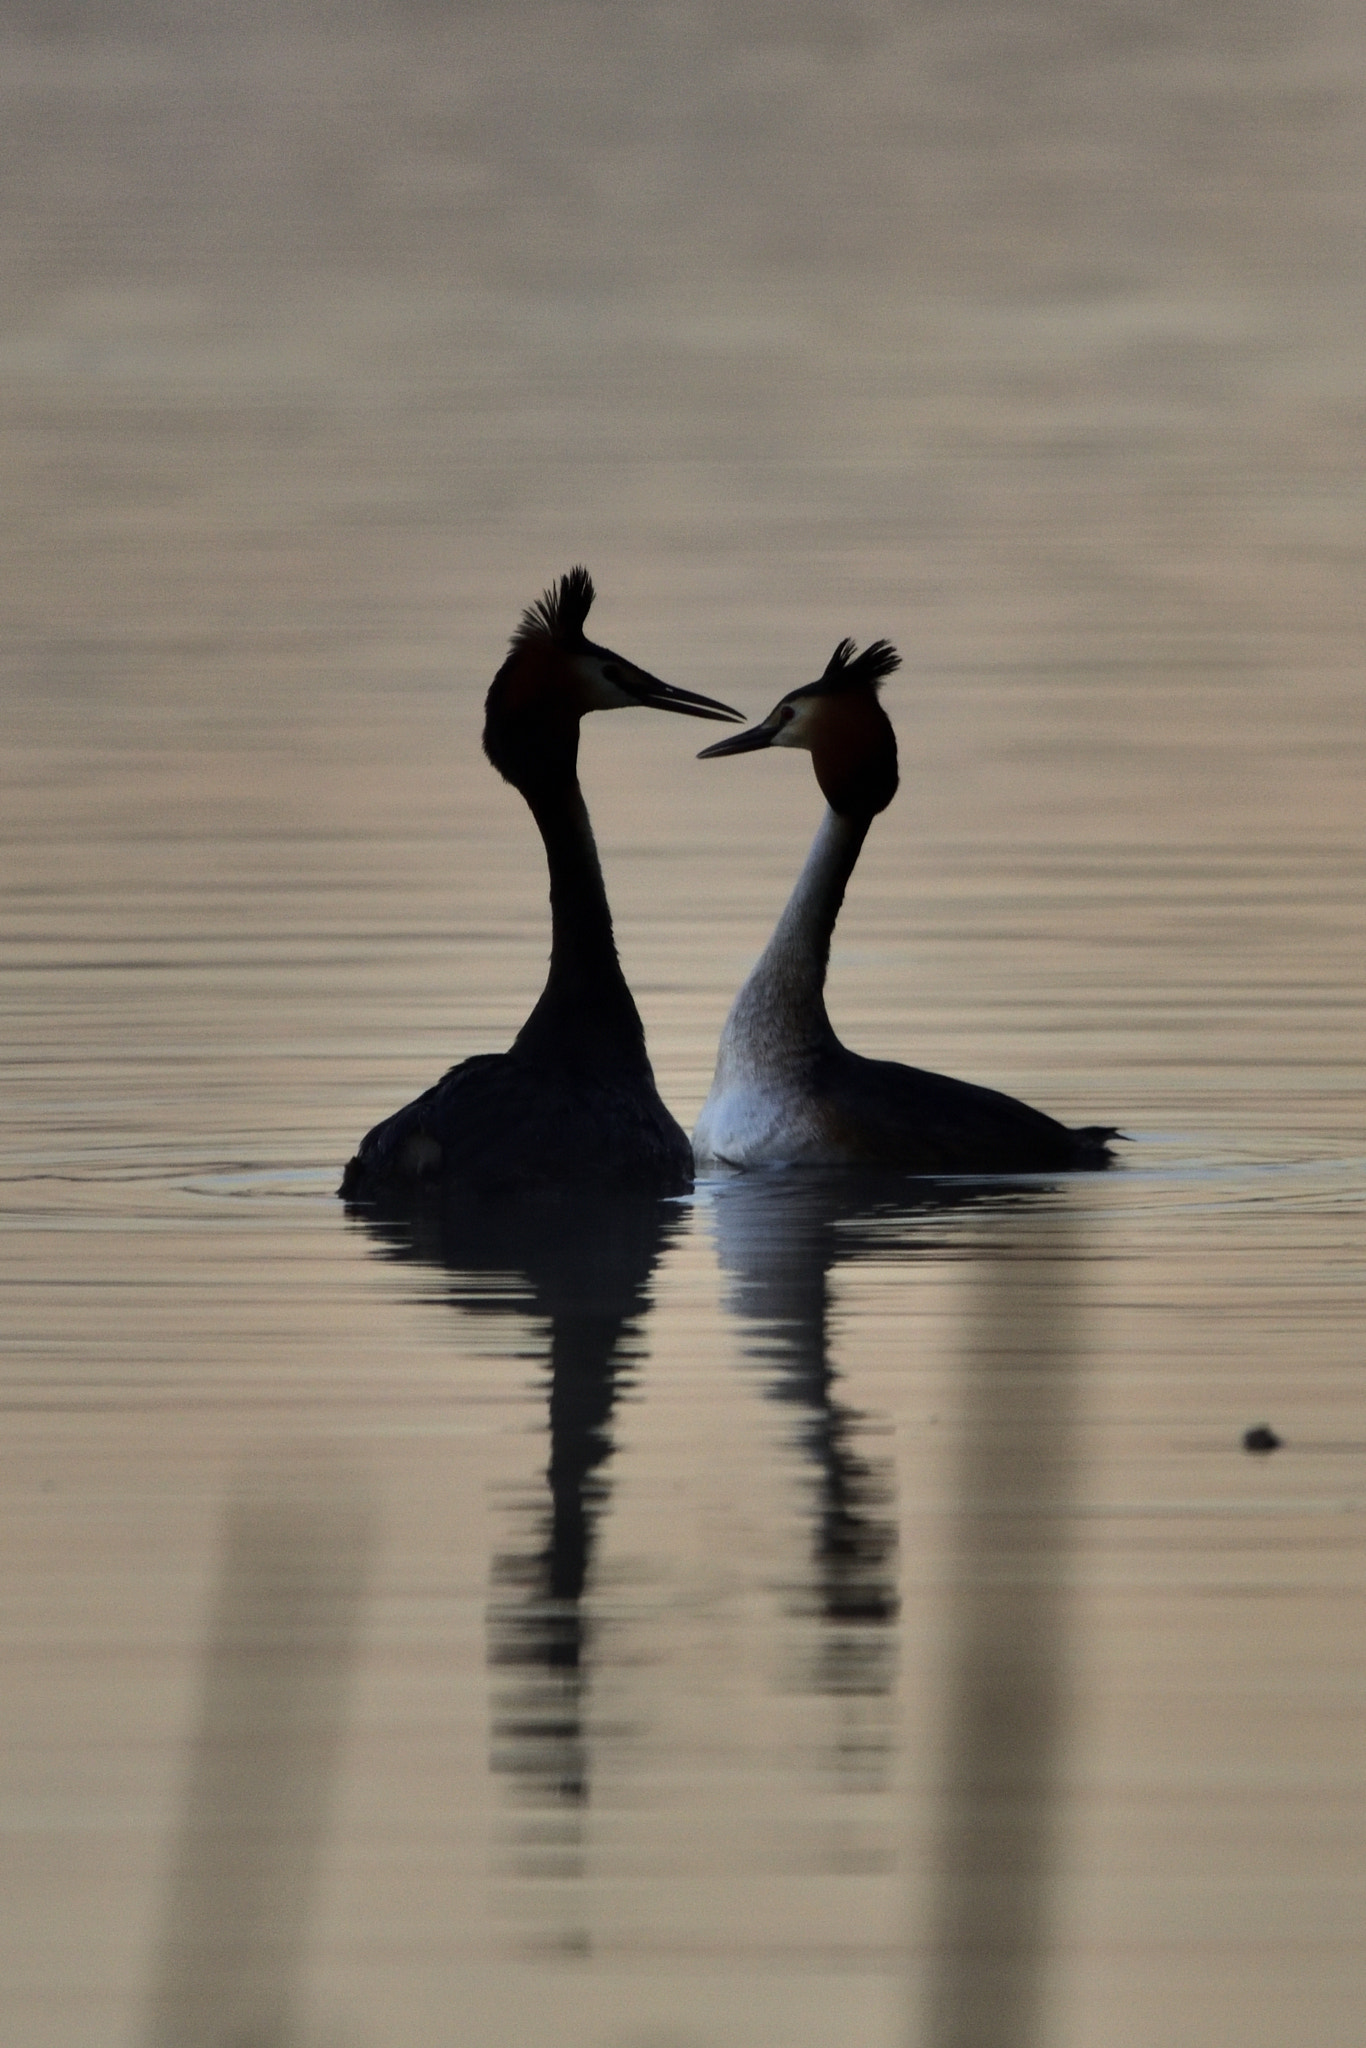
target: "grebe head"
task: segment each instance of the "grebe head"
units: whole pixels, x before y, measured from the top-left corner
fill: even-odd
[[[901,657],[890,643],[878,639],[858,655],[853,640],[845,639],[836,648],[821,678],[786,694],[761,724],[703,750],[699,758],[714,758],[777,746],[801,747],[811,752],[817,780],[831,808],[843,815],[870,818],[890,804],[898,786],[896,735],[876,696],[882,680],[900,666]]]
[[[725,722],[742,722],[742,713],[707,697],[668,685],[619,655],[587,639],[583,626],[596,592],[586,567],[574,567],[525,611],[512,639],[509,653],[487,693],[483,742],[485,753],[504,778],[522,790],[574,776],[580,721],[590,711],[642,705]]]

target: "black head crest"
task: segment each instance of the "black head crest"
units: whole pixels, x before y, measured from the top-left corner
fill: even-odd
[[[587,568],[579,564],[564,575],[524,612],[514,640],[548,637],[560,647],[569,650],[581,647],[584,641],[584,623],[595,598],[594,586]]]
[[[846,638],[837,645],[824,673],[817,683],[808,686],[812,694],[834,694],[857,688],[870,687],[876,690],[884,679],[901,666],[901,657],[893,645],[885,640],[875,640],[859,655],[852,639]]]

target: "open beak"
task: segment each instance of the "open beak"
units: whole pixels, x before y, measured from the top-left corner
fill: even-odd
[[[722,722],[743,723],[744,713],[704,695],[669,685],[635,667],[619,664],[621,687],[640,705]]]
[[[779,727],[770,721],[766,721],[741,733],[731,736],[700,751],[697,758],[704,759],[741,754],[770,747],[777,735]]]

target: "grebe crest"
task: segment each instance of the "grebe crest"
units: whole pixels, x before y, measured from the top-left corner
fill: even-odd
[[[580,565],[568,572],[524,612],[486,697],[483,748],[488,759],[504,778],[525,793],[575,776],[580,722],[589,712],[643,706],[735,723],[740,715],[708,698],[669,685],[585,634],[584,624],[596,594],[589,571]]]
[[[491,765],[525,797],[542,836],[550,873],[551,957],[546,987],[508,1052],[470,1058],[369,1133],[345,1171],[341,1193],[352,1200],[459,1185],[481,1190],[596,1184],[679,1190],[691,1181],[691,1147],[657,1093],[638,1012],[622,973],[597,851],[576,770],[580,721],[590,711],[642,706],[727,722],[744,722],[730,706],[670,685],[586,636],[583,628],[595,594],[591,577],[581,565],[567,573],[524,613],[486,699],[483,746]]]
[[[822,676],[785,694],[759,726],[704,750],[699,758],[711,758],[777,746],[804,748],[811,753],[817,781],[831,808],[842,816],[871,818],[888,807],[899,785],[896,735],[878,697],[882,682],[901,665],[901,656],[889,642],[877,639],[859,655],[851,638],[839,642]]]
[[[1071,1130],[1046,1115],[995,1091],[891,1062],[865,1059],[840,1043],[827,1017],[824,989],[832,931],[869,827],[897,793],[896,737],[877,696],[881,683],[901,662],[890,642],[876,640],[860,655],[848,639],[840,642],[820,679],[787,693],[759,725],[703,750],[704,759],[784,746],[806,748],[828,808],[791,896],[759,961],[735,998],[722,1032],[713,1083],[693,1136],[697,1165],[799,1164],[884,1167],[925,1175],[1029,1172],[1108,1164],[1108,1129]]]

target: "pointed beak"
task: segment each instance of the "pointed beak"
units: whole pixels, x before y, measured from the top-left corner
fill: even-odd
[[[743,732],[731,736],[700,751],[697,758],[706,759],[741,754],[766,748],[772,745],[779,728],[767,720]]]
[[[744,714],[725,704],[700,694],[666,684],[642,670],[621,664],[621,685],[633,699],[641,705],[720,722],[742,723]]]

